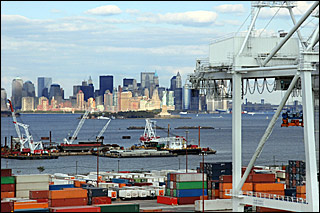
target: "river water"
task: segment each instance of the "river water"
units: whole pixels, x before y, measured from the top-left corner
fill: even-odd
[[[200,142],[202,147],[210,147],[217,150],[217,154],[205,156],[205,162],[232,162],[232,114],[189,114],[180,116],[191,118],[189,119],[155,119],[158,126],[167,128],[170,123],[170,134],[185,136],[188,134],[188,144],[198,144],[198,129],[189,129],[189,134],[183,129],[175,129],[176,127],[185,126],[209,126],[216,129],[202,129],[200,132]],[[303,128],[299,127],[281,127],[281,115],[277,121],[272,133],[265,145],[261,154],[257,160],[255,165],[284,165],[288,164],[288,160],[305,160],[305,156],[303,138]],[[14,174],[39,174],[37,167],[43,166],[45,170],[44,173],[73,173],[84,174],[97,169],[97,156],[88,156],[64,156],[57,159],[45,160],[28,160],[28,161],[9,159],[1,159],[1,168],[12,168]],[[72,135],[78,125],[80,114],[22,114],[17,121],[30,125],[29,130],[35,141],[39,141],[41,137],[49,137],[49,131],[52,131],[52,142],[62,142],[64,138]],[[176,157],[148,158],[128,158],[118,159],[102,157],[99,158],[99,171],[117,171],[119,166],[120,170],[143,170],[182,169],[186,168],[186,155]],[[242,165],[247,166],[254,152],[272,117],[272,114],[256,114],[252,115],[242,114]],[[118,144],[126,148],[138,143],[140,135],[142,135],[144,130],[128,130],[127,128],[131,126],[145,126],[145,119],[116,119],[111,121],[104,135],[104,144]],[[108,120],[87,119],[84,124],[78,135],[78,140],[83,141],[94,140]],[[9,139],[12,134],[15,138],[17,135],[11,118],[1,117],[1,144],[5,144],[5,136]],[[202,156],[196,155],[188,155],[188,169],[196,169],[202,161]],[[165,138],[168,134],[168,130],[156,130],[157,135]],[[127,136],[130,135],[132,139],[122,139],[122,136]]]

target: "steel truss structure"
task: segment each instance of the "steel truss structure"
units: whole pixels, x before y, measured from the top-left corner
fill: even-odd
[[[187,77],[194,89],[206,90],[209,95],[216,86],[212,82],[220,80],[229,80],[232,84],[232,161],[233,163],[232,190],[226,193],[232,196],[233,207],[233,211],[244,211],[244,204],[262,206],[292,211],[306,211],[319,212],[319,195],[317,175],[317,166],[314,123],[314,98],[319,99],[319,92],[318,88],[312,88],[315,79],[319,79],[319,49],[315,47],[319,40],[319,24],[314,30],[308,40],[304,41],[298,29],[315,10],[320,5],[318,1],[314,2],[304,15],[296,22],[291,9],[296,5],[292,2],[267,2],[261,1],[252,3],[252,19],[248,31],[245,36],[237,39],[243,43],[235,48],[235,42],[237,38],[233,36],[233,41],[228,42],[226,38],[220,40],[216,42],[214,48],[220,49],[219,54],[215,55],[218,58],[223,58],[223,60],[217,62],[213,60],[197,60],[195,72]],[[264,145],[271,133],[278,117],[286,102],[297,83],[300,78],[301,83],[302,99],[304,119],[304,136],[306,164],[306,202],[291,202],[290,199],[286,200],[267,199],[266,197],[258,197],[253,193],[248,193],[244,194],[241,189]],[[256,150],[242,178],[241,173],[242,161],[241,156],[242,152],[241,147],[241,108],[242,86],[241,84],[243,79],[258,79],[279,78],[292,79],[288,88],[258,145]],[[254,47],[259,48],[264,45],[261,41],[259,45],[254,46],[253,29],[259,13],[262,7],[282,7],[288,9],[294,25],[292,29],[287,33],[283,34],[275,44],[273,49],[266,52],[261,51],[254,53]],[[284,46],[292,41],[292,36],[296,32],[298,36],[300,45],[296,55],[289,55],[291,45]],[[280,51],[288,47],[287,53],[285,50],[286,55]],[[229,46],[234,50],[226,50]],[[314,17],[319,17],[318,11]],[[210,55],[211,59],[215,57]]]

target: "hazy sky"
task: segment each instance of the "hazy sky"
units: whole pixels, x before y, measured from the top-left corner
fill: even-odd
[[[5,89],[11,98],[11,82],[16,77],[21,77],[24,81],[31,80],[35,85],[37,95],[37,77],[52,77],[54,83],[58,83],[65,91],[66,99],[72,94],[72,86],[81,84],[81,80],[87,80],[91,75],[95,89],[99,89],[99,75],[114,75],[114,86],[122,85],[122,78],[135,78],[140,83],[140,72],[156,70],[159,76],[160,86],[169,87],[171,77],[179,71],[184,84],[188,74],[194,72],[196,59],[208,57],[210,41],[230,33],[241,31],[246,31],[250,23],[251,1],[245,1],[149,1],[23,1],[1,1],[1,87]],[[287,10],[282,8],[273,20],[269,22],[277,9],[263,8],[256,25],[256,29],[260,30],[266,27],[265,33],[276,33],[280,30],[289,31],[293,25]],[[274,93],[263,97],[256,95],[248,96],[248,101],[259,102],[261,98],[270,103],[279,103],[278,98],[282,95]],[[313,2],[301,1],[294,10],[297,21]],[[302,29],[308,31],[318,23],[317,19],[311,19]]]

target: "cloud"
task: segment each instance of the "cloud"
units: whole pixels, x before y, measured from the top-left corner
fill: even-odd
[[[141,21],[155,23],[159,23],[178,24],[190,26],[200,26],[209,25],[213,24],[218,16],[217,13],[209,11],[190,11],[188,12],[179,13],[175,13],[157,14],[158,15],[151,14],[148,16],[140,17],[136,20]]]
[[[31,22],[31,20],[23,16],[19,15],[7,15],[3,14],[5,15],[1,15],[1,22],[22,22],[24,23]]]
[[[61,13],[62,11],[57,9],[53,9],[52,8],[51,13]]]
[[[140,11],[136,9],[128,9],[127,8],[126,13],[133,14],[138,14]]]
[[[220,5],[213,8],[219,12],[224,13],[245,13],[246,11],[243,5],[241,4],[233,4],[235,5],[229,4],[223,4],[225,5]]]
[[[122,13],[121,9],[118,7],[114,5],[105,5],[107,6],[102,6],[92,9],[90,9],[84,12],[87,14],[96,15],[101,15],[105,16],[114,15]]]

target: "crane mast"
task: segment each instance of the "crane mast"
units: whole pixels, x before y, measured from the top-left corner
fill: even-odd
[[[72,144],[73,142],[76,138],[78,134],[84,123],[85,119],[89,118],[88,117],[88,113],[89,115],[90,110],[87,110],[80,121],[72,137],[71,138],[69,142],[65,137],[64,142],[66,144]]]
[[[97,140],[100,139],[100,138],[103,134],[107,128],[111,120],[112,119],[109,119],[105,126],[103,128],[100,132],[97,137]]]

